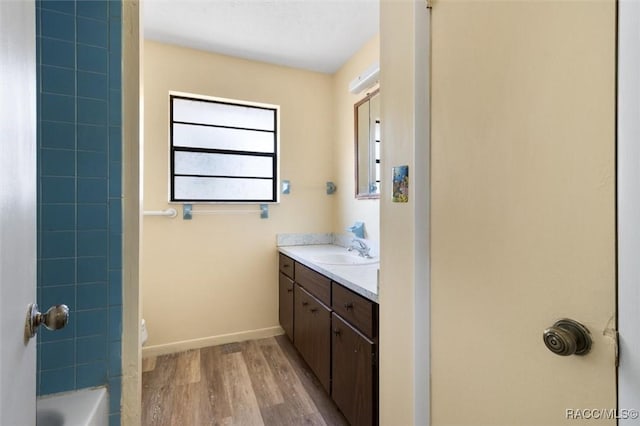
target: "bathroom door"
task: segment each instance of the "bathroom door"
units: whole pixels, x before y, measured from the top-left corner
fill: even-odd
[[[24,342],[24,325],[28,304],[36,301],[36,100],[35,3],[31,1],[0,1],[0,248],[0,425],[35,425],[36,371],[36,339]]]
[[[616,409],[616,132],[616,1],[473,1],[439,0],[432,3],[432,200],[431,244],[432,292],[432,426],[550,426],[578,424],[616,425],[615,417],[637,414]],[[559,356],[551,352],[543,343],[543,331],[563,317],[576,320],[588,327],[593,343],[588,355]]]

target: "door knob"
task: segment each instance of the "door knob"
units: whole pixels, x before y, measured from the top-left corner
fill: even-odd
[[[44,325],[48,330],[57,330],[65,327],[68,322],[69,316],[69,309],[66,305],[62,304],[55,305],[51,307],[43,314],[39,312],[37,304],[29,304],[25,326],[25,337],[30,338],[35,336],[40,325]]]
[[[583,324],[571,319],[562,319],[557,321],[554,325],[544,331],[543,336],[544,343],[550,351],[560,356],[579,355],[585,355],[590,351],[592,343],[589,330]]]

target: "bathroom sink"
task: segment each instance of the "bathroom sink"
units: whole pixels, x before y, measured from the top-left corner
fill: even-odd
[[[323,264],[342,265],[362,265],[378,263],[378,258],[366,258],[359,256],[350,254],[340,253],[333,253],[331,254],[327,254],[314,256],[313,259],[315,262]]]

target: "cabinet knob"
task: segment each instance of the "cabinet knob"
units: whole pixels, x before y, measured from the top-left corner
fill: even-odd
[[[341,332],[340,330],[336,328],[336,329],[333,330],[333,334],[336,336],[338,336],[342,333]]]
[[[314,313],[318,311],[318,308],[312,308],[311,307],[310,312]]]
[[[347,303],[344,304],[345,309],[349,310],[352,309],[353,309],[353,303],[351,302]]]
[[[309,303],[305,301],[303,301],[302,304],[302,306],[307,306]]]
[[[288,294],[289,293],[293,292],[293,288],[288,288],[290,289],[287,289]]]

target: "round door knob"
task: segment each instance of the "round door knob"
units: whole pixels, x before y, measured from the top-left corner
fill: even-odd
[[[36,335],[38,327],[41,325],[50,330],[56,330],[64,328],[67,324],[69,319],[69,309],[66,305],[62,304],[51,306],[44,314],[38,311],[38,305],[34,303],[28,306],[27,316],[25,324],[25,340],[34,337]]]
[[[554,325],[545,330],[543,334],[543,339],[546,346],[550,351],[560,356],[579,355],[585,355],[590,351],[592,342],[589,330],[583,325],[575,320],[567,319],[562,319],[557,321]]]

